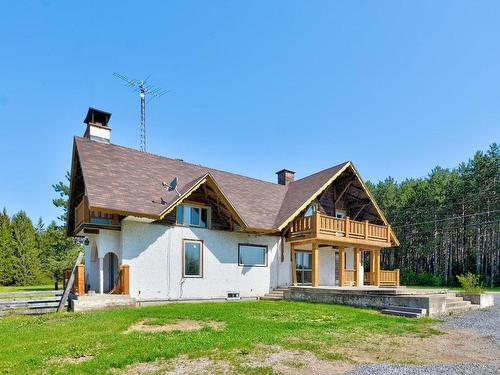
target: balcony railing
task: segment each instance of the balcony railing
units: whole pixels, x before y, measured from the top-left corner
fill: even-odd
[[[108,213],[100,211],[90,210],[87,197],[85,196],[77,206],[75,209],[75,228],[80,229],[83,224],[92,224],[96,226],[113,226],[115,227],[120,225],[119,216],[115,214]]]
[[[338,218],[324,215],[317,212],[310,216],[297,218],[292,222],[288,238],[310,238],[321,237],[334,239],[340,237],[362,240],[368,242],[391,243],[391,237],[390,226],[373,224],[366,221],[356,221],[349,218]]]

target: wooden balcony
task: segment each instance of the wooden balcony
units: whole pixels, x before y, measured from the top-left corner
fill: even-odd
[[[75,233],[79,233],[84,227],[109,229],[116,230],[120,230],[120,220],[118,215],[101,211],[92,210],[89,206],[88,199],[85,195],[81,201],[75,208]]]
[[[292,222],[287,238],[288,241],[298,241],[302,239],[314,239],[331,243],[335,243],[349,245],[363,245],[371,247],[391,247],[391,233],[390,226],[373,224],[366,221],[356,221],[349,218],[337,218],[315,212],[313,215],[305,217],[299,217]]]

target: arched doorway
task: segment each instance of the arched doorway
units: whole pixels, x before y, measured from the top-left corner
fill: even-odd
[[[104,293],[108,293],[112,291],[118,281],[119,271],[118,262],[118,258],[116,254],[112,252],[105,253],[103,266],[104,272],[104,278],[103,282],[104,286]]]

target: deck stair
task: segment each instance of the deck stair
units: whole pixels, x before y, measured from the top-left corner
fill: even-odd
[[[382,315],[383,314],[390,315],[394,315],[413,318],[419,318],[425,316],[426,316],[427,312],[426,309],[420,308],[411,307],[397,306],[389,306],[381,310]]]
[[[472,309],[473,307],[470,301],[464,301],[462,297],[457,297],[455,293],[449,293],[446,295],[445,306],[445,314],[448,315],[454,313],[460,313],[468,311]]]
[[[278,287],[269,293],[265,294],[262,298],[261,296],[261,300],[268,300],[272,301],[283,300],[284,296],[284,292],[289,289],[288,288]]]

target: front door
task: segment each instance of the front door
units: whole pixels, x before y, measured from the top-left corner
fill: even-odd
[[[311,252],[305,251],[296,251],[295,254],[296,270],[297,284],[302,285],[307,285],[312,283],[312,256]]]

